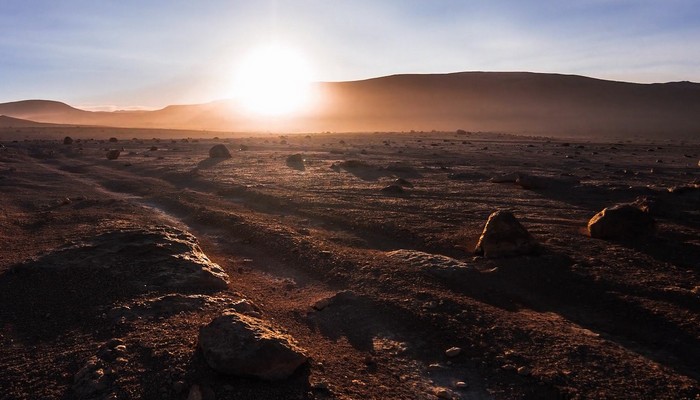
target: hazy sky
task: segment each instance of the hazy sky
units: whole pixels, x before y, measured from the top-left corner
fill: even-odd
[[[407,0],[227,1],[45,0],[0,0],[0,102],[33,98],[54,99],[78,106],[101,106],[105,105],[158,107],[175,103],[198,103],[229,97],[236,68],[244,54],[272,41],[285,43],[303,53],[313,68],[313,79],[321,81],[353,80],[399,73],[433,73],[477,70],[555,72],[637,82],[700,81],[700,0],[665,0],[487,1]]]

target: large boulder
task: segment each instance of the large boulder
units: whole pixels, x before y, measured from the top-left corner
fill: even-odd
[[[267,322],[261,319],[236,313],[227,313],[216,318],[210,323],[200,329],[198,344],[205,360],[210,367],[220,373],[232,375],[254,377],[266,380],[279,380],[287,378],[298,368],[307,361],[307,357],[290,336],[273,327]]]
[[[231,154],[229,150],[225,145],[221,144],[215,144],[209,151],[209,157],[212,158],[231,158]]]
[[[629,204],[623,204],[603,209],[591,218],[588,223],[588,232],[591,237],[609,240],[622,240],[635,239],[653,234],[655,229],[655,221],[649,214],[634,206]]]
[[[475,249],[476,254],[489,258],[509,257],[522,255],[533,254],[538,250],[538,244],[525,228],[520,223],[510,211],[496,211],[490,215],[485,225],[482,233]]]

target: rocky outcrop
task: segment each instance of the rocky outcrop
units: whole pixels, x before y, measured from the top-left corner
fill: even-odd
[[[262,319],[236,313],[227,313],[216,318],[210,323],[200,329],[198,345],[207,364],[218,372],[232,375],[254,377],[266,380],[278,380],[287,378],[307,361],[307,357],[290,336],[282,332]]]
[[[649,214],[630,204],[622,204],[611,207],[605,208],[590,219],[588,223],[588,232],[591,237],[596,238],[610,240],[623,240],[636,239],[652,235],[655,230],[655,221]]]
[[[538,250],[538,244],[525,228],[520,223],[510,211],[496,211],[490,215],[484,227],[483,231],[475,249],[475,254],[490,258],[508,257],[532,254]]]
[[[157,227],[128,229],[106,232],[85,243],[81,243],[49,254],[33,264],[56,271],[74,272],[89,275],[99,274],[102,280],[112,282],[131,292],[167,291],[186,292],[213,291],[223,290],[228,287],[228,276],[219,265],[210,261],[200,248],[195,237],[189,233],[170,227]]]

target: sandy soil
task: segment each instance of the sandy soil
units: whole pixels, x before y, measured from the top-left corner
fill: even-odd
[[[486,134],[423,133],[236,136],[196,140],[141,138],[144,132],[121,130],[118,143],[107,142],[101,129],[36,130],[32,133],[62,139],[66,132],[79,141],[67,146],[57,139],[4,141],[0,154],[0,399],[111,398],[186,399],[197,385],[204,399],[435,399],[520,399],[601,398],[697,399],[700,391],[700,190],[690,188],[671,192],[667,189],[699,182],[700,145],[673,141],[608,142],[568,141]],[[230,289],[210,295],[224,300],[177,312],[116,319],[109,312],[122,304],[139,305],[167,292],[133,292],[96,274],[18,273],[18,266],[34,268],[62,251],[104,233],[169,225],[196,235],[203,252],[230,275]],[[221,375],[208,368],[196,350],[198,329],[221,313],[228,301],[245,298],[255,302],[267,318],[291,334],[312,360],[288,380],[273,383]],[[657,236],[633,242],[617,243],[588,238],[585,223],[602,208],[642,197],[652,200]],[[471,253],[490,212],[509,208],[542,245],[542,254],[504,259],[477,258]],[[76,373],[114,338],[125,345],[120,358],[110,359],[108,387],[87,397],[76,390]],[[516,172],[538,176],[538,186],[527,189],[512,183],[493,183],[490,178]],[[208,159],[208,149],[215,143],[225,143],[234,155],[229,159]],[[460,268],[441,268],[430,255],[444,255],[460,262]],[[403,193],[381,191],[398,178],[406,179]],[[124,149],[117,160],[105,159],[109,148]],[[302,153],[303,163],[286,162],[288,155]],[[311,306],[328,297],[327,307],[317,311]],[[450,358],[444,352],[455,345],[462,351]]]

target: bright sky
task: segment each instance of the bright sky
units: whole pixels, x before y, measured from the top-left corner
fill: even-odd
[[[0,0],[0,102],[37,98],[59,100],[76,106],[161,107],[169,104],[206,102],[230,97],[242,60],[257,48],[278,42],[302,55],[311,67],[311,79],[319,81],[354,80],[400,73],[438,73],[477,70],[555,72],[637,82],[700,81],[700,0],[681,0],[471,1],[433,0],[291,0],[287,1],[99,0]]]

